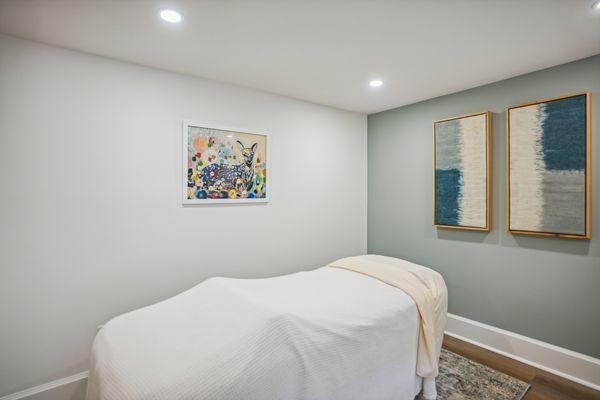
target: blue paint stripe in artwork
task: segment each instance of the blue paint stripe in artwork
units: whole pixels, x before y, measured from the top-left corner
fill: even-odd
[[[542,135],[541,142],[544,162],[547,170],[574,170],[581,171],[585,169],[586,161],[586,95],[581,95],[548,102],[541,105],[542,115],[546,115],[542,121]]]
[[[457,169],[436,169],[435,179],[436,191],[435,223],[441,225],[451,225],[455,226],[459,225],[459,203],[461,172]]]

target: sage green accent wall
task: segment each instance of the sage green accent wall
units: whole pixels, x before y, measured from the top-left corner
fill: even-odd
[[[600,357],[600,207],[600,125],[600,55],[586,59],[372,115],[368,119],[368,252],[403,258],[432,268],[444,275],[449,291],[449,312],[595,357]],[[563,95],[581,91],[592,91],[592,240],[584,240],[515,236],[506,232],[506,213],[505,112],[507,107],[538,99]],[[468,231],[435,229],[432,224],[432,120],[485,110],[492,111],[492,229],[489,233]]]

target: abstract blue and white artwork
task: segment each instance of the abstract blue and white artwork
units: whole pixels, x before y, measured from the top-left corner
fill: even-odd
[[[586,172],[589,141],[588,136],[588,119],[587,112],[588,94],[583,94],[547,100],[509,108],[508,113],[508,204],[508,218],[509,230],[518,233],[566,235],[589,237],[589,222],[587,217],[586,204],[589,200],[588,176]]]
[[[434,203],[434,225],[439,227],[489,230],[488,190],[489,156],[489,112],[475,114],[434,122]]]

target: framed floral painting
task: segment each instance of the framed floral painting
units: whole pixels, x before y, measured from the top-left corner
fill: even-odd
[[[262,202],[269,202],[269,185],[268,178],[269,166],[269,143],[268,135],[264,133],[258,133],[247,130],[196,122],[184,121],[182,131],[183,165],[183,204],[249,203]]]

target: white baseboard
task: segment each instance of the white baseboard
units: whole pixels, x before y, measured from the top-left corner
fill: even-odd
[[[449,335],[532,366],[600,391],[600,359],[592,357],[511,332],[456,315],[448,313],[446,332]]]
[[[524,363],[600,391],[600,359],[595,358],[492,326],[449,313],[447,323],[446,334]],[[80,373],[17,392],[0,398],[0,400],[19,400],[75,382],[86,379],[88,375],[88,370]]]
[[[86,379],[88,376],[88,371],[84,371],[77,374],[49,382],[14,393],[1,397],[0,396],[0,400],[18,400],[25,399],[29,397],[37,395],[41,393],[50,391],[57,388],[68,385],[75,382]]]

